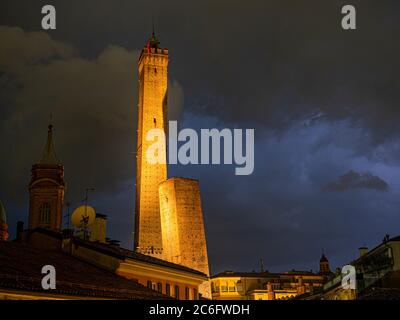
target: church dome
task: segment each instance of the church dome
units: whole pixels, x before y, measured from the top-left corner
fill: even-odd
[[[0,222],[6,223],[6,212],[4,207],[1,201],[0,202]]]

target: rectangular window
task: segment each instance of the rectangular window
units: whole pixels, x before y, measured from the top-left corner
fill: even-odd
[[[190,290],[187,286],[185,289],[185,300],[189,300],[190,298]]]
[[[170,284],[166,284],[166,295],[170,296],[171,295],[170,288]]]
[[[160,283],[157,283],[157,291],[160,293],[162,293],[162,283],[158,282]]]
[[[147,287],[150,289],[152,289],[152,282],[151,281],[147,281]]]
[[[175,288],[175,298],[178,299],[179,299],[179,286],[176,285]]]
[[[40,222],[44,224],[49,224],[50,222],[50,204],[46,202],[47,203],[42,203],[39,210],[40,212]]]
[[[193,300],[198,300],[198,295],[197,290],[195,287],[193,290]]]

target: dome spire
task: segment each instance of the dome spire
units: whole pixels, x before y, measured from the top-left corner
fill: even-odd
[[[154,17],[154,13],[152,16],[152,35],[155,36],[155,30]]]
[[[59,164],[59,162],[56,155],[54,146],[53,133],[52,116],[50,116],[50,122],[48,126],[48,132],[47,141],[45,147],[43,151],[42,160],[41,158],[40,164]]]

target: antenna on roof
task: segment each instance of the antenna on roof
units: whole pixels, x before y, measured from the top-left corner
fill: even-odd
[[[152,12],[152,34],[154,37],[155,33],[155,29],[154,16],[154,12]]]
[[[85,205],[79,207],[73,212],[71,220],[75,227],[79,229],[83,234],[83,238],[84,240],[88,240],[88,227],[89,227],[93,224],[96,217],[96,214],[95,209],[89,206]]]
[[[67,201],[66,203],[67,211],[66,216],[65,214],[64,218],[67,218],[67,229],[70,229],[70,219],[71,221],[70,212],[70,202]]]
[[[260,258],[260,272],[264,272],[264,265],[263,260],[264,259]]]
[[[95,188],[86,188],[85,191],[85,198],[82,200],[84,201],[86,206],[87,206],[88,198],[88,192],[91,191],[95,191]]]

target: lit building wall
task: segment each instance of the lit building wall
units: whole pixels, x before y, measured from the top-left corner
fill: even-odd
[[[211,279],[212,299],[215,300],[286,300],[297,296],[306,292],[312,292],[316,289],[322,287],[324,281],[323,276],[315,274],[293,273],[243,273],[227,272],[220,275],[213,276]]]
[[[130,259],[128,259],[121,263],[119,267],[116,271],[117,274],[124,277],[135,281],[151,289],[175,298],[181,300],[198,300],[201,294],[199,286],[204,282],[206,276],[195,276],[182,271],[169,269],[153,265],[146,264]]]

